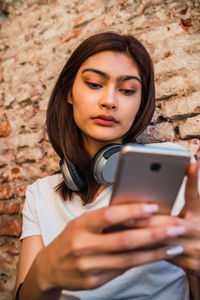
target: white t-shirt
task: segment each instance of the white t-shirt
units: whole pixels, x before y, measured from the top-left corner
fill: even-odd
[[[88,291],[71,291],[63,290],[60,300],[70,299],[93,300],[131,300],[135,299],[140,300],[189,300],[188,283],[185,274],[183,270],[165,261],[159,261],[130,269],[122,275],[96,289]],[[107,187],[93,202],[83,206],[81,200],[78,195],[74,192],[71,201],[63,201],[57,192],[55,192],[55,188],[62,179],[61,174],[56,174],[38,180],[27,188],[25,202],[23,210],[23,223],[21,239],[34,235],[41,235],[45,246],[52,242],[63,230],[69,221],[85,212],[109,205],[112,187]],[[184,202],[184,182],[176,201],[174,212],[180,210]],[[163,143],[163,146],[174,147],[172,143]]]

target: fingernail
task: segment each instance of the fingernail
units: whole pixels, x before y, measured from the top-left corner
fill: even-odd
[[[158,211],[159,208],[158,205],[154,204],[149,204],[151,205],[144,205],[143,208],[144,212],[150,213]]]
[[[171,227],[167,229],[167,232],[168,236],[173,237],[180,235],[185,233],[186,231],[185,227],[181,226],[177,226],[179,227]]]
[[[178,255],[182,253],[183,253],[184,250],[182,246],[173,246],[175,247],[171,247],[167,249],[166,254],[171,257]]]

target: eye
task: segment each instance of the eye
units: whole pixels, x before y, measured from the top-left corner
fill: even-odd
[[[98,89],[102,87],[102,85],[97,83],[91,82],[86,81],[86,84],[92,89]]]
[[[131,89],[120,89],[118,90],[124,94],[124,95],[129,96],[130,96],[136,93],[136,91]]]

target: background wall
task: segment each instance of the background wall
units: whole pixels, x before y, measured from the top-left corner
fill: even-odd
[[[21,232],[21,213],[26,186],[38,178],[45,176],[58,169],[58,160],[51,148],[44,128],[45,112],[49,96],[58,74],[68,57],[77,44],[92,33],[111,29],[123,33],[132,33],[142,41],[149,51],[155,64],[156,84],[156,110],[151,124],[140,138],[139,142],[170,141],[183,145],[193,152],[196,156],[200,156],[200,78],[199,74],[200,58],[200,5],[199,1],[168,0],[164,1],[154,0],[109,0],[57,0],[47,1],[43,0],[17,1],[0,1],[1,9],[10,15],[0,25],[0,130],[0,280],[0,300],[11,300],[11,292],[14,286],[20,243],[18,239]]]

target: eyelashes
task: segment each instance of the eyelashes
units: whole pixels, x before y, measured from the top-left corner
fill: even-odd
[[[102,85],[97,83],[91,82],[86,81],[85,83],[92,89],[97,89],[102,88]]]
[[[124,94],[124,95],[129,96],[130,96],[136,93],[136,91],[131,89],[120,89],[118,90]]]
[[[85,81],[86,85],[91,89],[96,90],[101,89],[103,86],[104,85],[94,82]],[[131,96],[135,94],[136,92],[136,90],[132,89],[124,89],[120,88],[119,91],[120,92],[124,95],[129,96]]]

